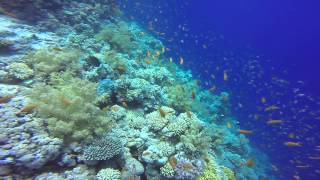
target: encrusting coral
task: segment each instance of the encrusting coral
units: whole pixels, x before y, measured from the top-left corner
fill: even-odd
[[[79,15],[78,6],[86,12],[93,12],[70,18],[57,33],[62,36],[60,40],[51,39],[57,44],[35,49],[17,62],[4,63],[4,68],[0,69],[0,81],[6,82],[18,79],[15,83],[30,87],[25,94],[29,99],[23,105],[13,96],[7,94],[1,95],[0,111],[3,106],[5,111],[1,117],[1,128],[9,129],[0,140],[5,139],[0,156],[0,161],[4,166],[1,170],[8,170],[6,176],[12,173],[20,174],[9,168],[41,169],[40,173],[19,176],[15,179],[44,179],[67,178],[90,179],[107,180],[147,178],[151,179],[235,180],[235,176],[245,179],[252,179],[262,172],[256,173],[256,168],[239,167],[251,153],[246,137],[240,137],[231,129],[225,127],[228,121],[233,121],[232,125],[237,126],[228,109],[228,94],[223,93],[219,95],[202,89],[199,83],[193,79],[191,71],[186,71],[166,57],[166,52],[170,50],[163,45],[161,41],[146,32],[134,22],[123,21],[119,18],[107,19],[96,21],[111,0],[96,0],[92,1],[80,0],[67,6],[65,1],[61,7],[74,7],[61,16],[52,16],[52,18],[68,19],[65,14]],[[54,168],[59,167],[58,171],[52,172],[51,164]],[[15,113],[9,113],[6,109],[12,109]],[[9,132],[13,132],[14,136],[10,136]],[[96,4],[87,6],[91,2]],[[87,21],[82,22],[81,17]]]

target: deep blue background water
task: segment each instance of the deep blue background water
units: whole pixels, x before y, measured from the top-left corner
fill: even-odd
[[[131,18],[147,28],[167,45],[171,50],[167,55],[173,57],[177,63],[180,56],[185,59],[184,67],[191,70],[201,80],[203,87],[209,88],[213,85],[218,86],[218,92],[223,90],[231,92],[233,112],[240,123],[241,128],[254,130],[254,134],[248,138],[256,146],[269,155],[271,163],[279,170],[271,172],[281,179],[293,179],[293,175],[297,175],[304,179],[320,179],[319,162],[314,160],[310,160],[309,156],[318,157],[320,152],[315,147],[320,144],[320,135],[319,120],[314,118],[320,117],[320,104],[318,104],[320,93],[320,21],[319,1],[304,1],[294,0],[272,1],[263,0],[259,1],[249,0],[243,1],[231,0],[181,1],[183,0],[165,1],[144,0],[146,1],[124,1],[125,11]],[[265,124],[269,118],[285,120],[284,125],[272,127]],[[297,141],[302,143],[302,147],[289,148],[282,144],[287,141]],[[264,109],[271,105],[277,105],[281,110],[274,112],[265,112]],[[223,80],[223,71],[227,71],[229,76],[228,82]],[[268,99],[266,104],[261,103],[261,97]],[[287,138],[290,133],[294,134],[294,138]],[[212,79],[211,74],[217,78]]]

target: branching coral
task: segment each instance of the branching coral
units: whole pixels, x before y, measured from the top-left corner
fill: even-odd
[[[54,136],[67,139],[80,140],[91,137],[94,135],[101,134],[108,130],[110,126],[110,120],[106,118],[102,111],[94,104],[96,97],[96,84],[89,81],[71,77],[65,75],[56,76],[49,82],[53,85],[47,85],[40,83],[38,84],[29,92],[30,102],[36,105],[37,114],[41,117],[48,118],[47,120],[49,132]]]
[[[98,172],[96,176],[98,180],[120,180],[121,178],[121,174],[119,170],[112,169],[110,168],[105,168],[107,169],[102,169]]]
[[[85,160],[104,160],[109,159],[117,155],[121,152],[122,146],[120,139],[115,138],[110,136],[107,136],[100,139],[95,140],[95,141],[84,149],[82,157]]]

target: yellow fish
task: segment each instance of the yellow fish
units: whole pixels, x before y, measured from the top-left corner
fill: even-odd
[[[284,145],[290,147],[300,147],[303,145],[299,142],[295,142],[289,141],[288,142],[284,142]]]
[[[223,77],[224,81],[227,81],[228,79],[228,75],[226,69],[223,73]]]
[[[266,112],[280,109],[278,106],[274,105],[270,106],[266,108],[265,109]]]
[[[275,120],[271,119],[267,121],[268,126],[269,125],[274,125],[281,124],[284,122],[281,120]]]

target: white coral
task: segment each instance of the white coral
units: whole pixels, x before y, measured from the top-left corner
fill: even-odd
[[[96,176],[98,180],[120,180],[121,176],[121,174],[119,170],[117,170],[110,168],[105,168],[107,169],[102,169],[98,172]]]

